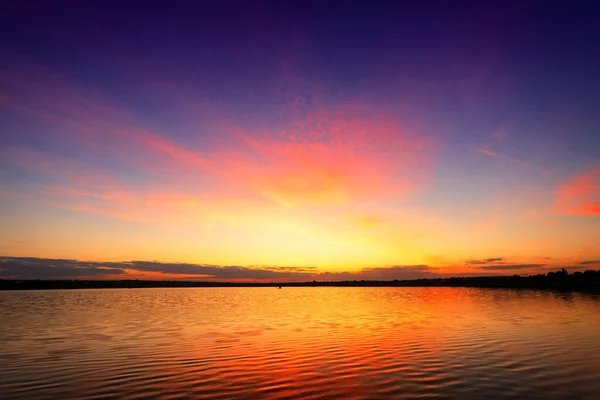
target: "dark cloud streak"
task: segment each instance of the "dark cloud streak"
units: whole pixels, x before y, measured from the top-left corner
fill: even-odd
[[[535,268],[539,268],[544,266],[547,264],[511,264],[509,265],[493,265],[479,266],[475,268],[477,269],[491,271],[517,270]]]
[[[197,279],[210,280],[247,280],[251,279],[266,280],[295,280],[299,281],[312,280],[379,280],[412,279],[431,277],[437,276],[428,265],[415,265],[365,268],[358,272],[318,272],[312,267],[302,267],[262,266],[258,267],[228,266],[182,263],[165,263],[154,261],[145,261],[137,260],[125,262],[91,262],[72,260],[23,257],[0,257],[0,278],[33,279],[66,279],[78,277],[100,277],[110,275],[121,275],[127,279],[127,270],[164,274],[179,275],[189,280],[191,275],[197,275]]]
[[[502,262],[506,259],[503,257],[497,257],[495,258],[490,258],[479,260],[469,260],[465,262],[465,264],[470,265],[482,265],[491,263],[496,262]]]
[[[54,259],[27,257],[0,257],[0,278],[11,279],[45,279],[104,278],[110,275],[112,279],[138,278],[143,279],[145,273],[152,273],[151,279],[180,279],[228,281],[247,280],[300,281],[314,280],[325,281],[360,280],[405,280],[441,277],[445,276],[443,269],[422,265],[402,265],[365,268],[356,272],[341,271],[337,272],[320,272],[314,267],[254,266],[223,266],[207,264],[179,263],[168,263],[138,260],[118,262],[84,261],[65,259]],[[482,274],[505,271],[540,268],[548,264],[515,264],[479,265],[479,261],[496,262],[505,259],[500,257],[481,260],[473,260],[469,262],[473,271],[481,271]],[[164,278],[160,278],[160,274],[165,274]]]
[[[127,272],[122,268],[116,268],[105,263],[83,262],[75,260],[63,259],[21,258],[0,257],[0,278],[37,279],[64,279],[74,277],[93,277],[107,275],[121,275]]]

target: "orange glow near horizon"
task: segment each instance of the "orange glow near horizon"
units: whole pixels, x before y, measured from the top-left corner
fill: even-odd
[[[507,128],[501,136],[491,130],[487,147],[467,147],[449,157],[445,135],[408,114],[364,101],[331,100],[326,91],[312,88],[311,96],[302,93],[303,85],[284,76],[298,93],[279,101],[277,112],[245,120],[219,113],[213,104],[205,121],[192,118],[187,135],[141,122],[135,111],[114,105],[102,93],[85,89],[76,82],[37,69],[1,72],[0,77],[13,97],[0,97],[7,110],[47,128],[53,141],[45,146],[16,142],[0,149],[0,155],[17,182],[2,188],[4,203],[0,236],[0,256],[116,262],[135,260],[226,266],[282,266],[294,268],[313,268],[322,279],[336,278],[347,272],[349,277],[373,276],[369,268],[386,268],[398,275],[383,274],[386,279],[451,274],[530,274],[561,267],[581,269],[600,258],[598,230],[599,171],[596,166],[562,176],[491,149],[510,140]],[[139,277],[143,279],[222,279],[197,273],[174,273],[167,268],[163,271],[129,271],[125,274],[101,274],[95,278]],[[496,263],[472,264],[469,260],[500,258]],[[27,79],[31,73],[40,77],[34,83]],[[270,279],[294,280],[278,276]]]

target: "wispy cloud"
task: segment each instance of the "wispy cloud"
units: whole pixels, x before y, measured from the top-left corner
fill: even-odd
[[[494,257],[496,258],[491,258],[475,260],[467,260],[464,264],[471,265],[478,265],[487,264],[495,262],[502,262],[506,259],[503,257]]]
[[[494,158],[500,159],[520,164],[525,166],[545,175],[551,176],[555,176],[555,174],[549,171],[540,168],[534,165],[529,162],[521,160],[504,155],[498,153],[487,149],[480,148],[473,149],[478,152]]]
[[[103,278],[112,274],[112,278],[125,279],[133,277],[151,279],[167,279],[178,278],[211,280],[270,279],[307,279],[311,276],[310,269],[297,268],[289,269],[278,267],[261,267],[225,266],[183,263],[163,263],[155,261],[95,262],[59,259],[8,257],[0,257],[0,277],[22,279],[63,279],[83,277]]]
[[[0,277],[4,278],[27,279],[59,279],[83,277],[101,277],[127,274],[125,269],[121,267],[108,266],[106,263],[85,262],[63,259],[45,259],[26,257],[20,258],[0,257]]]
[[[256,266],[222,265],[187,263],[175,263],[139,260],[127,261],[89,261],[28,257],[10,257],[2,256],[0,260],[0,278],[9,279],[73,279],[77,278],[96,279],[175,279],[221,281],[302,281],[310,280],[329,281],[354,280],[398,280],[458,276],[476,276],[478,273],[484,275],[495,272],[500,274],[513,270],[530,270],[535,273],[541,272],[547,264],[532,263],[520,264],[481,265],[475,262],[497,262],[504,259],[499,257],[481,260],[473,260],[469,267],[472,272],[455,271],[450,273],[443,268],[436,268],[426,265],[396,265],[365,268],[355,271],[321,271],[314,267]],[[557,269],[551,266],[551,270]]]
[[[596,216],[600,215],[600,168],[586,171],[573,177],[557,189],[554,207],[555,212],[560,214],[590,216]]]
[[[582,265],[589,265],[600,264],[600,260],[586,260],[588,261],[583,261],[578,264]]]
[[[301,90],[282,106],[283,122],[266,127],[249,127],[215,117],[212,139],[192,147],[172,132],[157,132],[142,124],[134,111],[113,105],[109,99],[65,78],[59,78],[40,68],[33,68],[26,74],[15,71],[2,71],[0,81],[8,84],[9,92],[1,99],[7,110],[53,130],[55,139],[63,144],[61,151],[34,149],[23,145],[3,152],[4,159],[12,165],[52,180],[52,184],[30,186],[34,197],[48,199],[47,203],[83,212],[99,213],[131,220],[167,219],[174,215],[167,209],[192,210],[194,215],[235,199],[252,207],[276,205],[287,207],[303,207],[336,205],[387,198],[401,198],[416,192],[428,178],[433,160],[433,147],[422,133],[403,125],[400,120],[364,104],[337,103],[321,96],[315,101],[305,101]],[[34,84],[28,79],[33,74]]]
[[[502,159],[519,163],[523,162],[517,159],[505,156],[486,149],[480,148],[478,148],[474,150],[477,151],[483,154],[487,155],[491,157]]]
[[[482,270],[493,271],[520,270],[527,269],[534,269],[542,267],[547,264],[504,264],[502,265],[492,265],[478,266],[473,268]]]
[[[145,279],[184,279],[234,281],[265,280],[281,281],[286,280],[378,280],[411,279],[430,277],[435,275],[432,269],[425,265],[413,265],[367,268],[354,272],[320,272],[310,267],[254,266],[226,266],[186,263],[166,263],[155,261],[133,261],[119,262],[87,261],[25,257],[0,257],[0,278],[25,279],[71,279],[75,278],[118,279],[138,278]]]

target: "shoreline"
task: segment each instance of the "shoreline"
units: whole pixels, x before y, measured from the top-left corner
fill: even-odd
[[[600,271],[589,270],[572,274],[560,271],[549,273],[545,275],[521,276],[517,275],[507,276],[455,277],[447,278],[428,278],[412,280],[328,281],[284,282],[233,282],[150,280],[21,280],[0,279],[0,290],[42,290],[65,289],[74,290],[78,289],[151,288],[191,288],[214,287],[462,287],[485,288],[530,289],[600,293]]]

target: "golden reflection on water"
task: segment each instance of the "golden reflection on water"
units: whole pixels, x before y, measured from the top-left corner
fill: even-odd
[[[214,288],[0,292],[0,363],[0,398],[179,398],[194,397],[227,398],[420,398],[594,398],[600,390],[600,297],[588,295],[530,291],[454,288],[286,288],[279,290],[272,288]]]

